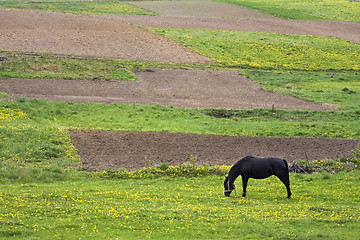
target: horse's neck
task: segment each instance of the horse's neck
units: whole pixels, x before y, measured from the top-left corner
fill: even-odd
[[[241,175],[241,169],[239,165],[237,164],[235,165],[230,169],[228,177],[230,182],[232,182],[232,183],[236,180],[239,175]]]

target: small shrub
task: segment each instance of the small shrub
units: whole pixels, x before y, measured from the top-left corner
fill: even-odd
[[[356,169],[359,165],[352,160],[352,159],[343,158],[341,159],[328,159],[317,161],[319,160],[309,161],[299,161],[298,164],[300,167],[308,173],[316,173],[321,172],[334,173],[344,171],[350,171]]]
[[[166,162],[162,163],[156,167],[164,171],[166,171],[167,170],[169,166],[168,163],[164,163]]]
[[[325,180],[329,180],[331,178],[331,174],[327,172],[326,172],[322,174],[322,179]]]

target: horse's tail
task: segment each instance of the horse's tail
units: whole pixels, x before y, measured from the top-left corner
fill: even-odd
[[[283,161],[285,165],[287,170],[289,170],[289,168],[288,164],[286,160],[283,160]]]

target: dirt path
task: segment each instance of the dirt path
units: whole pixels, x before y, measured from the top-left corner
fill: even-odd
[[[150,69],[146,71],[136,72],[139,81],[135,82],[121,81],[82,80],[30,79],[0,79],[0,92],[6,92],[10,94],[15,98],[21,97],[34,98],[40,98],[48,100],[86,102],[104,102],[108,103],[115,102],[146,104],[171,105],[176,107],[199,108],[227,108],[242,109],[265,108],[271,109],[273,106],[278,109],[328,110],[334,110],[335,108],[325,104],[324,105],[299,99],[285,94],[278,94],[265,91],[261,89],[260,85],[240,75],[235,71],[219,71],[159,69]]]
[[[161,16],[184,17],[212,18],[232,18],[255,19],[263,19],[267,20],[272,19],[277,19],[277,17],[247,8],[229,4],[213,1],[187,1],[179,0],[177,1],[129,1],[129,3],[136,6],[156,13]]]
[[[165,162],[171,165],[178,165],[182,163],[190,162],[190,155],[197,157],[198,164],[221,165],[232,165],[241,158],[247,155],[252,155],[262,157],[275,156],[283,158],[290,162],[301,160],[322,160],[328,158],[352,157],[351,150],[357,147],[358,140],[348,140],[313,138],[276,138],[254,137],[240,137],[175,133],[137,132],[110,131],[90,130],[70,130],[71,137],[79,153],[83,160],[84,166],[90,170],[103,170],[107,168],[133,170],[137,170],[149,165],[155,166]]]

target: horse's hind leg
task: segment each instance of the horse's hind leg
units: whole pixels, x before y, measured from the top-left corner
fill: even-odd
[[[242,176],[243,191],[242,197],[246,197],[246,190],[249,177],[246,176]]]
[[[287,198],[290,199],[292,194],[290,188],[289,177],[289,173],[284,174],[286,175],[277,175],[278,178],[283,182],[286,187],[287,191],[287,196],[288,194]]]

